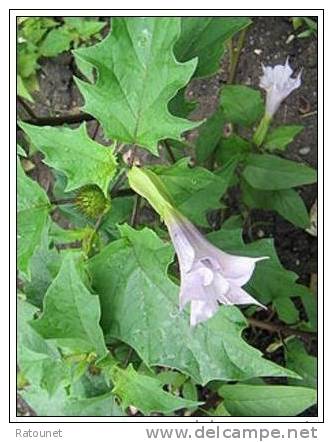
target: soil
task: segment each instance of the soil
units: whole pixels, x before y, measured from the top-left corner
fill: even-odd
[[[302,68],[302,85],[287,98],[278,111],[274,120],[274,125],[287,124],[301,124],[305,126],[303,131],[282,155],[286,158],[301,162],[317,168],[317,42],[315,37],[300,39],[290,37],[294,32],[288,17],[254,17],[252,25],[247,32],[244,46],[241,52],[234,82],[258,88],[259,78],[262,73],[261,63],[271,65],[284,62],[288,56],[291,66],[297,70]],[[317,238],[291,224],[274,212],[252,210],[248,229],[245,233],[245,240],[253,240],[264,237],[274,237],[277,251],[281,261],[286,268],[294,271],[299,275],[301,283],[309,285],[311,279],[317,272]],[[71,54],[64,54],[55,58],[41,60],[40,83],[40,91],[36,93],[36,101],[32,108],[37,117],[77,114],[83,101],[73,81],[73,71],[77,75]],[[197,120],[210,115],[217,107],[219,90],[228,79],[228,57],[225,57],[220,70],[214,77],[192,81],[187,93],[199,102],[199,107],[192,117]],[[32,173],[48,191],[52,183],[52,175],[36,156],[36,167]],[[313,185],[301,187],[300,192],[309,210],[317,198],[317,187]],[[260,332],[255,336],[250,337],[256,341],[251,343],[264,350],[272,336],[266,332]],[[26,404],[19,399],[18,407],[20,415],[29,415]],[[282,357],[279,351],[269,357],[280,363]],[[23,119],[29,116],[19,103],[19,114]],[[307,410],[307,416],[316,415],[316,407]],[[98,129],[96,139],[102,140],[102,131]],[[230,200],[237,208],[237,199],[231,195]],[[91,130],[95,129],[95,122],[90,122]],[[316,354],[316,348],[311,348],[312,353]]]

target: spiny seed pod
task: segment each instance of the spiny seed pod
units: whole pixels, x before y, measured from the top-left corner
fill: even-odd
[[[90,218],[95,219],[102,215],[104,211],[110,207],[110,202],[105,197],[103,193],[97,185],[86,185],[79,190],[76,197],[75,202],[80,211],[85,215]]]

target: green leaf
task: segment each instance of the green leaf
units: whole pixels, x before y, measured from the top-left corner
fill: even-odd
[[[290,298],[278,298],[274,300],[273,304],[277,311],[279,318],[283,321],[288,324],[294,324],[299,321],[299,312]]]
[[[207,210],[221,207],[221,198],[226,191],[228,187],[236,166],[235,162],[226,164],[226,166],[215,173],[213,173],[204,168],[200,167],[190,168],[188,165],[188,159],[184,158],[172,166],[156,166],[151,169],[159,176],[173,198],[179,210],[194,222],[200,225],[208,226],[206,215]]]
[[[17,75],[17,94],[20,96],[33,103],[34,101],[31,95],[30,94],[28,89],[24,81],[20,75]]]
[[[197,388],[193,380],[189,379],[183,384],[182,389],[182,393],[184,398],[190,400],[194,401],[198,401],[198,393]]]
[[[155,378],[137,373],[131,364],[124,370],[117,367],[113,370],[112,378],[114,386],[112,392],[121,398],[123,408],[127,408],[128,406],[132,405],[139,409],[144,415],[148,415],[154,412],[160,412],[165,414],[169,414],[173,411],[185,408],[198,407],[202,402],[187,400],[164,391],[162,382]]]
[[[296,416],[303,411],[316,403],[316,391],[310,388],[274,385],[267,385],[263,386],[252,385],[236,384],[234,385],[225,385],[219,388],[219,393],[224,399],[223,403],[232,416],[270,416],[274,417],[281,416]]]
[[[34,314],[39,310],[27,302],[18,299],[18,365],[21,372],[28,381],[35,386],[46,390],[51,396],[61,384],[69,384],[69,370],[62,360],[59,352],[54,344],[46,341],[33,329],[29,323],[33,318]]]
[[[266,136],[264,146],[266,150],[272,151],[276,149],[280,150],[284,150],[293,140],[305,127],[298,125],[290,125],[288,126],[281,126],[273,130]]]
[[[243,176],[252,187],[263,190],[276,190],[287,189],[306,184],[310,184],[316,182],[316,171],[308,166],[278,157],[274,155],[264,154],[249,154],[246,162],[246,166],[243,172]]]
[[[31,277],[30,281],[25,281],[24,286],[24,293],[30,303],[40,308],[42,307],[44,296],[48,288],[59,271],[62,259],[59,252],[55,249],[51,249],[49,246],[49,239],[47,231],[44,230],[41,240],[41,244],[36,250],[30,261],[30,267]]]
[[[159,239],[154,232],[146,228],[141,231],[136,231],[127,226],[121,226],[122,238],[111,243],[88,262],[94,289],[100,294],[102,313],[102,326],[108,340],[112,338],[117,338],[131,346],[148,366],[160,365],[176,369],[190,376],[198,383],[203,385],[213,379],[231,380],[244,379],[259,376],[294,376],[291,372],[262,358],[259,351],[247,345],[241,338],[241,332],[248,325],[240,311],[235,306],[221,306],[217,314],[206,322],[194,328],[189,327],[189,312],[179,312],[178,300],[179,288],[166,276],[166,270],[175,252]]]
[[[97,34],[108,24],[104,21],[93,20],[85,18],[77,17],[65,17],[64,22],[67,28],[74,31],[78,34],[79,38],[84,41]]]
[[[286,189],[273,191],[259,190],[252,187],[244,180],[241,181],[242,196],[244,203],[251,208],[270,210],[274,210],[293,224],[302,228],[308,228],[310,224],[310,221],[308,212],[304,202],[300,195],[293,189]]]
[[[181,61],[186,61],[198,56],[198,64],[194,76],[199,77],[212,75],[217,72],[220,66],[220,61],[225,49],[225,43],[234,35],[241,30],[247,27],[252,21],[246,17],[185,17],[181,19],[181,34],[175,46],[175,57]]]
[[[294,272],[286,270],[280,262],[274,247],[273,239],[263,239],[246,244],[243,242],[241,229],[236,229],[224,228],[224,224],[221,229],[207,235],[207,238],[218,247],[225,252],[237,255],[255,257],[268,256],[270,259],[263,260],[260,264],[256,266],[256,270],[250,281],[246,286],[247,291],[261,302],[267,304],[281,298],[295,297],[298,296],[305,298],[309,297],[309,291],[307,287],[294,283],[298,277]]]
[[[29,137],[31,141],[45,156],[45,163],[54,168],[63,172],[68,178],[65,191],[70,191],[88,184],[96,184],[102,189],[105,195],[107,194],[108,185],[116,170],[117,164],[112,148],[101,145],[90,138],[87,133],[86,125],[84,123],[76,129],[48,127],[40,127],[21,122],[20,125]]]
[[[46,193],[37,183],[26,175],[19,160],[18,159],[17,163],[18,183],[17,181],[18,189],[18,268],[27,279],[30,279],[30,261],[35,251],[41,243],[43,232],[47,225],[49,220],[48,214],[50,206]]]
[[[110,392],[95,397],[83,398],[77,398],[69,397],[64,388],[58,388],[53,396],[49,396],[47,392],[37,387],[31,386],[20,393],[24,399],[37,414],[39,416],[123,416],[124,414],[116,402],[114,395]]]
[[[65,388],[61,387],[56,390],[54,394],[50,396],[47,391],[36,386],[30,386],[25,389],[19,392],[22,397],[36,413],[39,416],[64,416],[64,408],[67,398],[67,396]]]
[[[113,393],[110,392],[94,397],[79,399],[69,398],[64,407],[64,416],[83,416],[85,417],[90,416],[124,416],[124,414],[119,406],[116,401]]]
[[[118,197],[112,199],[112,204],[111,208],[105,215],[101,223],[100,230],[104,231],[109,235],[113,237],[119,237],[119,233],[117,225],[125,222],[130,220],[130,216],[132,212],[134,202],[133,197]]]
[[[313,388],[317,388],[317,358],[309,355],[305,349],[304,344],[300,340],[296,339],[292,339],[285,343],[285,350],[286,366],[300,375],[303,379],[298,379],[288,380],[288,383],[292,385],[300,385]]]
[[[67,255],[63,261],[59,273],[48,289],[44,299],[44,305],[43,312],[40,318],[31,323],[34,329],[38,332],[46,339],[55,339],[59,346],[70,349],[74,352],[83,353],[95,352],[99,356],[103,356],[107,353],[102,332],[99,325],[100,313],[100,309],[98,297],[90,293],[83,282],[81,273],[72,256]]]
[[[199,127],[198,132],[198,137],[195,142],[195,147],[196,157],[199,163],[203,163],[214,151],[223,133],[223,128],[225,121],[224,113],[221,109],[217,109],[217,111],[205,122]]]
[[[173,54],[173,46],[180,33],[180,18],[130,18],[113,18],[112,23],[112,32],[101,43],[89,48],[82,48],[75,51],[75,58],[89,63],[98,72],[96,84],[92,84],[76,79],[79,88],[85,99],[85,110],[97,118],[101,123],[107,137],[123,142],[140,145],[157,154],[158,141],[167,138],[180,140],[182,133],[199,125],[172,115],[167,111],[167,104],[177,91],[186,85],[196,67],[196,59],[182,64],[176,61]]]
[[[220,103],[225,114],[227,121],[244,126],[250,126],[256,122],[262,115],[264,111],[264,104],[260,92],[249,87],[240,85],[228,85],[222,87],[220,99]]]
[[[221,139],[218,145],[216,156],[218,163],[223,164],[235,158],[240,159],[244,159],[246,154],[250,152],[251,148],[251,144],[247,141],[236,134],[232,134],[230,137]]]
[[[69,50],[73,39],[72,34],[69,30],[64,27],[58,27],[51,30],[41,44],[39,48],[39,52],[41,56],[49,57],[53,57],[60,54],[65,51]]]

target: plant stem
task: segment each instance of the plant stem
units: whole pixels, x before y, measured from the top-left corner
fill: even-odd
[[[291,327],[280,324],[276,324],[264,321],[262,321],[252,318],[248,318],[248,322],[251,326],[265,330],[266,330],[272,333],[277,333],[282,335],[289,336],[295,335],[306,340],[312,339],[316,339],[317,335],[315,332],[305,331],[295,329]]]
[[[133,209],[131,217],[130,224],[132,227],[136,227],[138,220],[138,214],[140,209],[141,201],[141,196],[137,194],[135,198]]]
[[[163,142],[163,146],[164,146],[169,156],[172,163],[176,163],[176,159],[173,152],[172,151],[171,146],[169,144],[165,139]]]
[[[73,124],[80,123],[86,121],[92,121],[96,119],[94,117],[86,113],[80,113],[76,114],[73,114],[54,117],[41,117],[33,116],[29,119],[22,120],[27,123],[36,125],[37,126],[59,126],[65,124]]]
[[[232,84],[234,82],[237,71],[240,55],[241,51],[243,47],[247,30],[247,28],[241,30],[238,38],[237,43],[235,48],[233,48],[232,41],[231,39],[230,48],[230,61],[231,63],[229,73],[229,77],[227,82],[228,84]]]
[[[58,205],[74,204],[75,202],[75,198],[65,198],[61,199],[52,199],[50,200],[51,204]]]

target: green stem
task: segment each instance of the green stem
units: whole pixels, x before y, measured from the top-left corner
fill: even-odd
[[[237,70],[238,65],[241,51],[243,47],[247,30],[247,28],[241,30],[237,42],[235,49],[232,45],[232,40],[230,40],[230,59],[231,63],[230,68],[228,82],[228,84],[232,84],[234,81]]]
[[[259,125],[253,136],[253,140],[254,144],[258,147],[260,147],[265,139],[271,120],[271,116],[266,113],[265,113],[262,119],[261,120]]]

